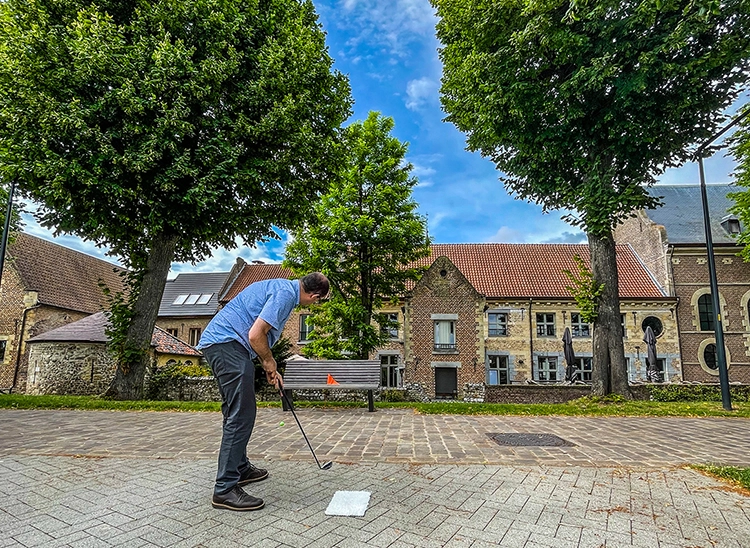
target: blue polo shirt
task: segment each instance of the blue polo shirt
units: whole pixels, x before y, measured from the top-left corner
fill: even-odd
[[[280,337],[284,326],[294,308],[299,304],[300,291],[299,280],[273,279],[253,283],[242,291],[217,313],[205,329],[196,348],[203,349],[211,345],[233,341],[240,342],[250,353],[253,358],[258,355],[249,344],[249,331],[256,319],[261,318],[271,326],[268,335],[268,343],[271,348]]]

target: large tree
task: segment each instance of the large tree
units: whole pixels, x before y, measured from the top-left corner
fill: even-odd
[[[494,161],[509,192],[542,205],[545,210],[561,208],[576,212],[566,220],[585,229],[590,245],[591,267],[596,284],[603,285],[593,337],[594,355],[593,394],[629,393],[619,313],[618,281],[612,228],[635,209],[657,206],[645,190],[665,168],[679,165],[690,157],[689,146],[708,137],[723,119],[721,111],[733,101],[748,78],[750,51],[750,13],[747,0],[545,0],[433,0],[440,20],[437,29],[444,69],[441,100],[450,121],[467,134],[467,147]]]
[[[395,304],[406,291],[408,283],[417,279],[421,271],[413,266],[414,261],[430,254],[425,219],[416,212],[417,205],[412,198],[412,191],[418,180],[409,174],[413,166],[405,161],[407,145],[391,135],[394,124],[393,119],[372,111],[365,121],[352,123],[344,130],[343,147],[345,159],[328,192],[315,207],[315,220],[294,234],[294,239],[286,248],[285,264],[299,275],[312,271],[321,271],[328,276],[332,287],[331,298],[313,310],[311,342],[305,348],[305,352],[321,357],[367,359],[373,350],[388,340],[388,329],[399,325],[378,311],[388,302]]]
[[[0,166],[4,175],[17,177],[24,193],[43,205],[39,218],[44,225],[109,246],[134,271],[131,316],[121,323],[128,328],[111,394],[119,398],[142,397],[145,357],[171,261],[200,261],[210,256],[212,247],[235,248],[238,237],[248,245],[275,236],[274,228],[294,228],[305,219],[335,164],[337,133],[350,112],[350,93],[347,78],[334,70],[312,2],[308,0],[8,0],[0,3]]]
[[[741,220],[742,231],[738,238],[738,242],[744,245],[742,256],[746,262],[750,262],[750,103],[747,103],[736,116],[743,116],[738,129],[730,141],[730,150],[737,162],[737,167],[734,174],[736,184],[744,189],[729,195],[736,202],[732,210]]]

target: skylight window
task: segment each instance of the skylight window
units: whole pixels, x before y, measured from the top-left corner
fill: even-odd
[[[200,294],[192,294],[185,300],[184,304],[187,305],[192,305],[196,304],[197,301],[200,296]]]
[[[202,294],[198,300],[196,304],[201,305],[207,305],[212,296],[212,294]]]
[[[180,295],[174,300],[173,305],[180,305],[184,304],[185,300],[187,299],[189,295]]]

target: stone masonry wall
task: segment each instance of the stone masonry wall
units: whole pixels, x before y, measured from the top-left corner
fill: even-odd
[[[93,343],[29,343],[28,385],[27,394],[43,394],[94,395],[103,393],[108,387],[114,374],[115,366],[113,359],[103,344]]]
[[[5,350],[4,355],[0,361],[0,389],[9,389],[13,383],[21,318],[25,307],[24,300],[25,293],[16,270],[12,266],[10,258],[5,264],[0,287],[0,340],[5,341]]]
[[[654,276],[659,284],[672,296],[673,292],[667,256],[667,237],[664,227],[653,222],[641,211],[634,217],[627,219],[617,226],[614,231],[614,238],[617,244],[630,244],[648,269]]]

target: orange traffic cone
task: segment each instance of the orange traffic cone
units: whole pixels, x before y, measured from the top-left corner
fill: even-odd
[[[327,384],[330,385],[336,385],[340,384],[331,376],[333,375],[328,374],[327,379]]]

